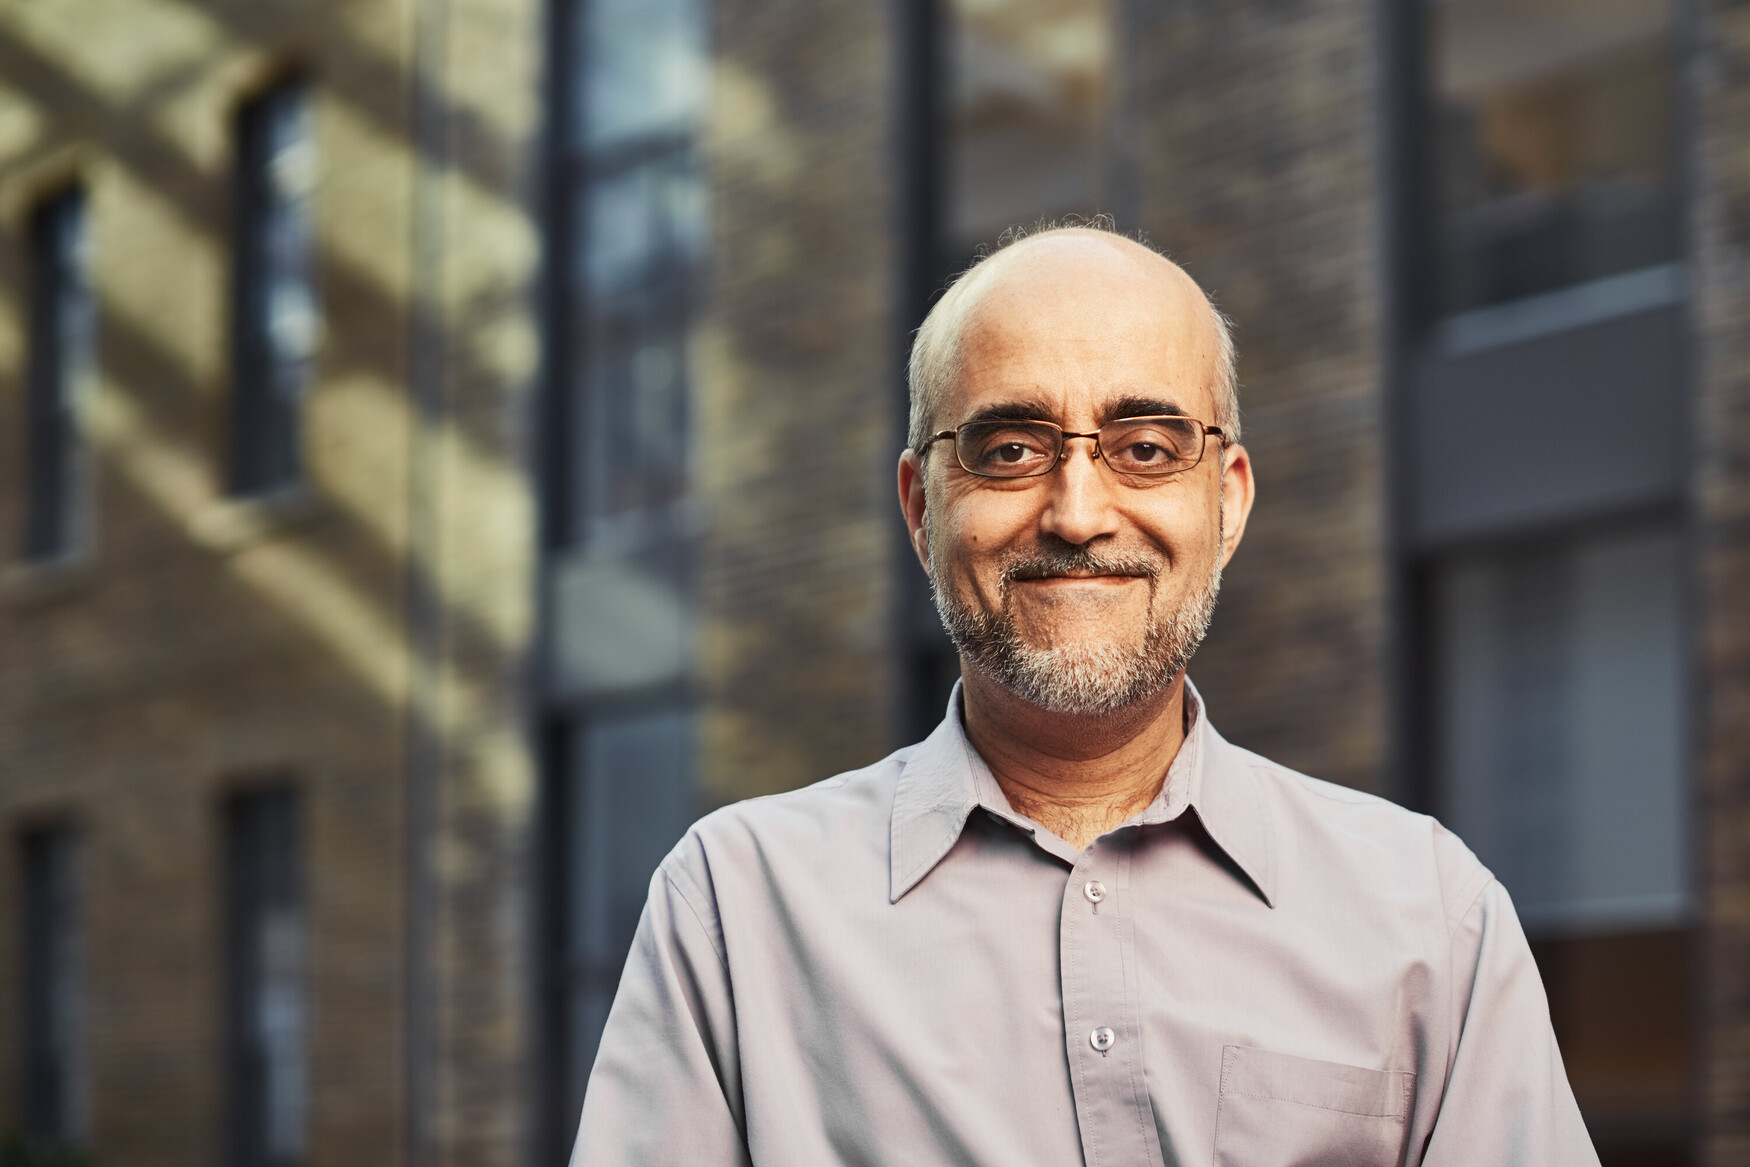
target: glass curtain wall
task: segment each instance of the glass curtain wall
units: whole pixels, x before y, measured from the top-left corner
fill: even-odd
[[[1447,315],[1672,263],[1680,251],[1672,125],[1673,67],[1669,0],[1434,0],[1429,5],[1435,108],[1438,311]]]
[[[1689,1162],[1691,1131],[1690,949],[1693,912],[1686,570],[1681,480],[1641,472],[1681,461],[1682,351],[1682,276],[1673,92],[1678,71],[1669,0],[1423,0],[1427,217],[1423,301],[1431,309],[1409,415],[1425,418],[1409,443],[1412,478],[1436,466],[1453,481],[1419,486],[1423,497],[1492,498],[1510,481],[1514,497],[1450,510],[1464,521],[1411,514],[1408,536],[1423,585],[1426,717],[1433,810],[1474,849],[1513,895],[1542,970],[1567,1068],[1605,1167]],[[1648,481],[1627,494],[1614,488],[1639,472]]]
[[[964,266],[979,245],[990,245],[1006,228],[1069,215],[1090,216],[1102,210],[1104,160],[1112,59],[1113,15],[1111,0],[941,0],[946,31],[947,117],[945,244],[950,265]]]
[[[556,137],[554,369],[554,472],[549,479],[548,694],[552,723],[549,782],[555,816],[557,1008],[561,1016],[559,1128],[573,1123],[654,868],[698,814],[694,681],[695,549],[700,527],[692,486],[691,339],[708,229],[699,139],[708,95],[707,9],[704,0],[567,0],[556,9],[561,81]]]

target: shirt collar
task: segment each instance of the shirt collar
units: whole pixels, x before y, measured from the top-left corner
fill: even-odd
[[[912,750],[898,779],[891,821],[890,900],[896,903],[930,872],[956,843],[972,810],[982,809],[1033,836],[1036,826],[1013,811],[991,773],[965,735],[960,710],[961,685],[957,682],[949,700],[946,715],[930,736]],[[1246,753],[1227,743],[1208,722],[1200,695],[1187,678],[1186,703],[1190,728],[1156,799],[1131,822],[1142,826],[1175,820],[1190,808],[1215,844],[1230,858],[1269,906],[1274,906],[1274,857],[1263,790]]]

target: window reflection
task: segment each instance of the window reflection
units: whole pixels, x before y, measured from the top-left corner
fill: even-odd
[[[705,245],[706,207],[697,142],[708,83],[704,14],[698,0],[596,0],[581,6],[576,30],[572,128],[566,168],[571,180],[570,327],[563,342],[570,346],[568,541],[585,545],[603,526],[634,520],[663,529],[662,516],[685,497],[689,431],[686,342],[692,295]]]
[[[707,16],[701,0],[568,0],[554,15],[567,45],[565,126],[559,135],[557,230],[566,247],[554,338],[561,440],[554,553],[549,564],[548,686],[555,719],[551,776],[559,817],[557,958],[562,1127],[574,1123],[653,870],[696,815],[697,714],[691,686],[694,657],[696,531],[689,517],[691,447],[689,343],[707,241],[708,218],[699,138],[708,93]]]
[[[1457,558],[1441,566],[1435,591],[1441,654],[1438,712],[1443,820],[1465,839],[1513,895],[1528,932],[1542,934],[1666,927],[1683,923],[1688,913],[1681,612],[1681,544],[1675,530],[1662,527]]]
[[[1430,8],[1436,126],[1434,186],[1439,222],[1438,308],[1444,315],[1670,261],[1678,254],[1678,224],[1672,184],[1670,6],[1663,0],[1434,0]]]
[[[954,255],[963,257],[1013,224],[1031,224],[1042,217],[1095,213],[1099,208],[1111,45],[1111,16],[1107,0],[946,0],[948,60],[947,244]]]
[[[580,428],[572,447],[580,455],[584,513],[595,518],[661,510],[685,496],[689,425],[685,377],[689,290],[702,246],[703,191],[695,159],[689,149],[679,148],[593,181],[584,193],[586,231],[591,243],[582,258],[587,361],[582,371],[583,406],[575,415]]]
[[[579,144],[595,151],[620,142],[663,134],[690,135],[704,109],[708,82],[704,11],[700,0],[590,0],[577,26],[580,39],[575,93],[583,115],[576,120]]]

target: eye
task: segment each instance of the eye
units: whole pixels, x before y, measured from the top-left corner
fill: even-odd
[[[976,473],[997,476],[1018,476],[1039,472],[1053,459],[1055,444],[1048,434],[1025,424],[995,422],[970,424],[962,428],[959,437],[959,451],[963,465]]]
[[[1107,460],[1115,469],[1139,472],[1170,472],[1194,463],[1201,447],[1202,433],[1195,423],[1166,418],[1117,422],[1102,432],[1112,440],[1108,447],[1103,439],[1102,448],[1108,449]]]

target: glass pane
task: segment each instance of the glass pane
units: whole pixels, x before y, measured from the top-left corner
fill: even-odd
[[[575,98],[579,103],[579,143],[591,152],[652,135],[687,135],[702,116],[708,87],[705,16],[701,0],[585,0],[577,29],[581,41],[576,56],[583,66],[575,71]]]
[[[83,947],[80,924],[80,897],[77,836],[68,827],[36,831],[25,837],[23,904],[24,926],[24,1124],[30,1133],[61,1139],[82,1138],[86,1133],[83,1065],[84,1037]]]
[[[554,696],[562,698],[592,698],[683,683],[692,673],[695,654],[695,620],[691,544],[680,540],[664,540],[639,553],[593,556],[574,554],[554,557],[549,569],[551,622],[549,643],[550,679]]]
[[[572,442],[572,485],[580,526],[573,537],[587,537],[588,520],[662,510],[686,495],[689,452],[686,363],[688,298],[704,241],[704,201],[701,177],[690,151],[678,151],[592,182],[582,195],[588,245],[579,259],[578,284],[586,289],[580,331],[583,342]]]
[[[79,401],[95,364],[95,307],[89,281],[89,237],[85,193],[77,187],[55,196],[38,209],[31,220],[31,319],[27,421],[28,426],[25,541],[26,558],[49,559],[73,549],[80,521],[79,444]]]
[[[566,855],[569,907],[566,945],[571,973],[571,1041],[573,1081],[579,1088],[585,1083],[655,869],[697,816],[695,716],[689,707],[670,707],[590,717],[574,733]]]
[[[239,796],[227,807],[226,874],[228,969],[227,1005],[231,1013],[227,1073],[229,1141],[236,1162],[290,1167],[303,1162],[307,1145],[308,1063],[306,1047],[306,963],[307,929],[298,795],[292,789],[280,788]]]
[[[1435,182],[1439,243],[1437,307],[1444,314],[1531,295],[1672,260],[1679,252],[1671,135],[1672,62],[1669,0],[1433,0],[1429,6],[1435,115]]]
[[[267,492],[294,482],[301,474],[300,403],[310,379],[321,326],[313,279],[313,231],[311,195],[316,175],[316,161],[305,88],[294,82],[269,92],[244,109],[239,122],[238,210],[240,226],[235,262],[237,333],[234,339],[233,488],[240,493]]]
[[[1443,817],[1512,893],[1528,930],[1537,933],[1619,930],[1681,924],[1687,910],[1680,545],[1675,531],[1653,530],[1456,560],[1440,571],[1435,602],[1440,651],[1438,724]]]
[[[1702,1006],[1694,990],[1701,981],[1692,960],[1696,937],[1690,929],[1665,930],[1542,940],[1531,945],[1549,1000],[1551,1018],[1567,1074],[1599,1156],[1605,1167],[1689,1167],[1693,1128],[1694,1068],[1699,1062],[1694,1020]]]
[[[948,245],[956,257],[969,254],[978,244],[991,242],[1006,227],[1071,213],[1087,215],[1100,210],[1102,147],[1111,56],[1111,16],[1107,0],[948,0],[945,6],[950,76],[948,88]]]

